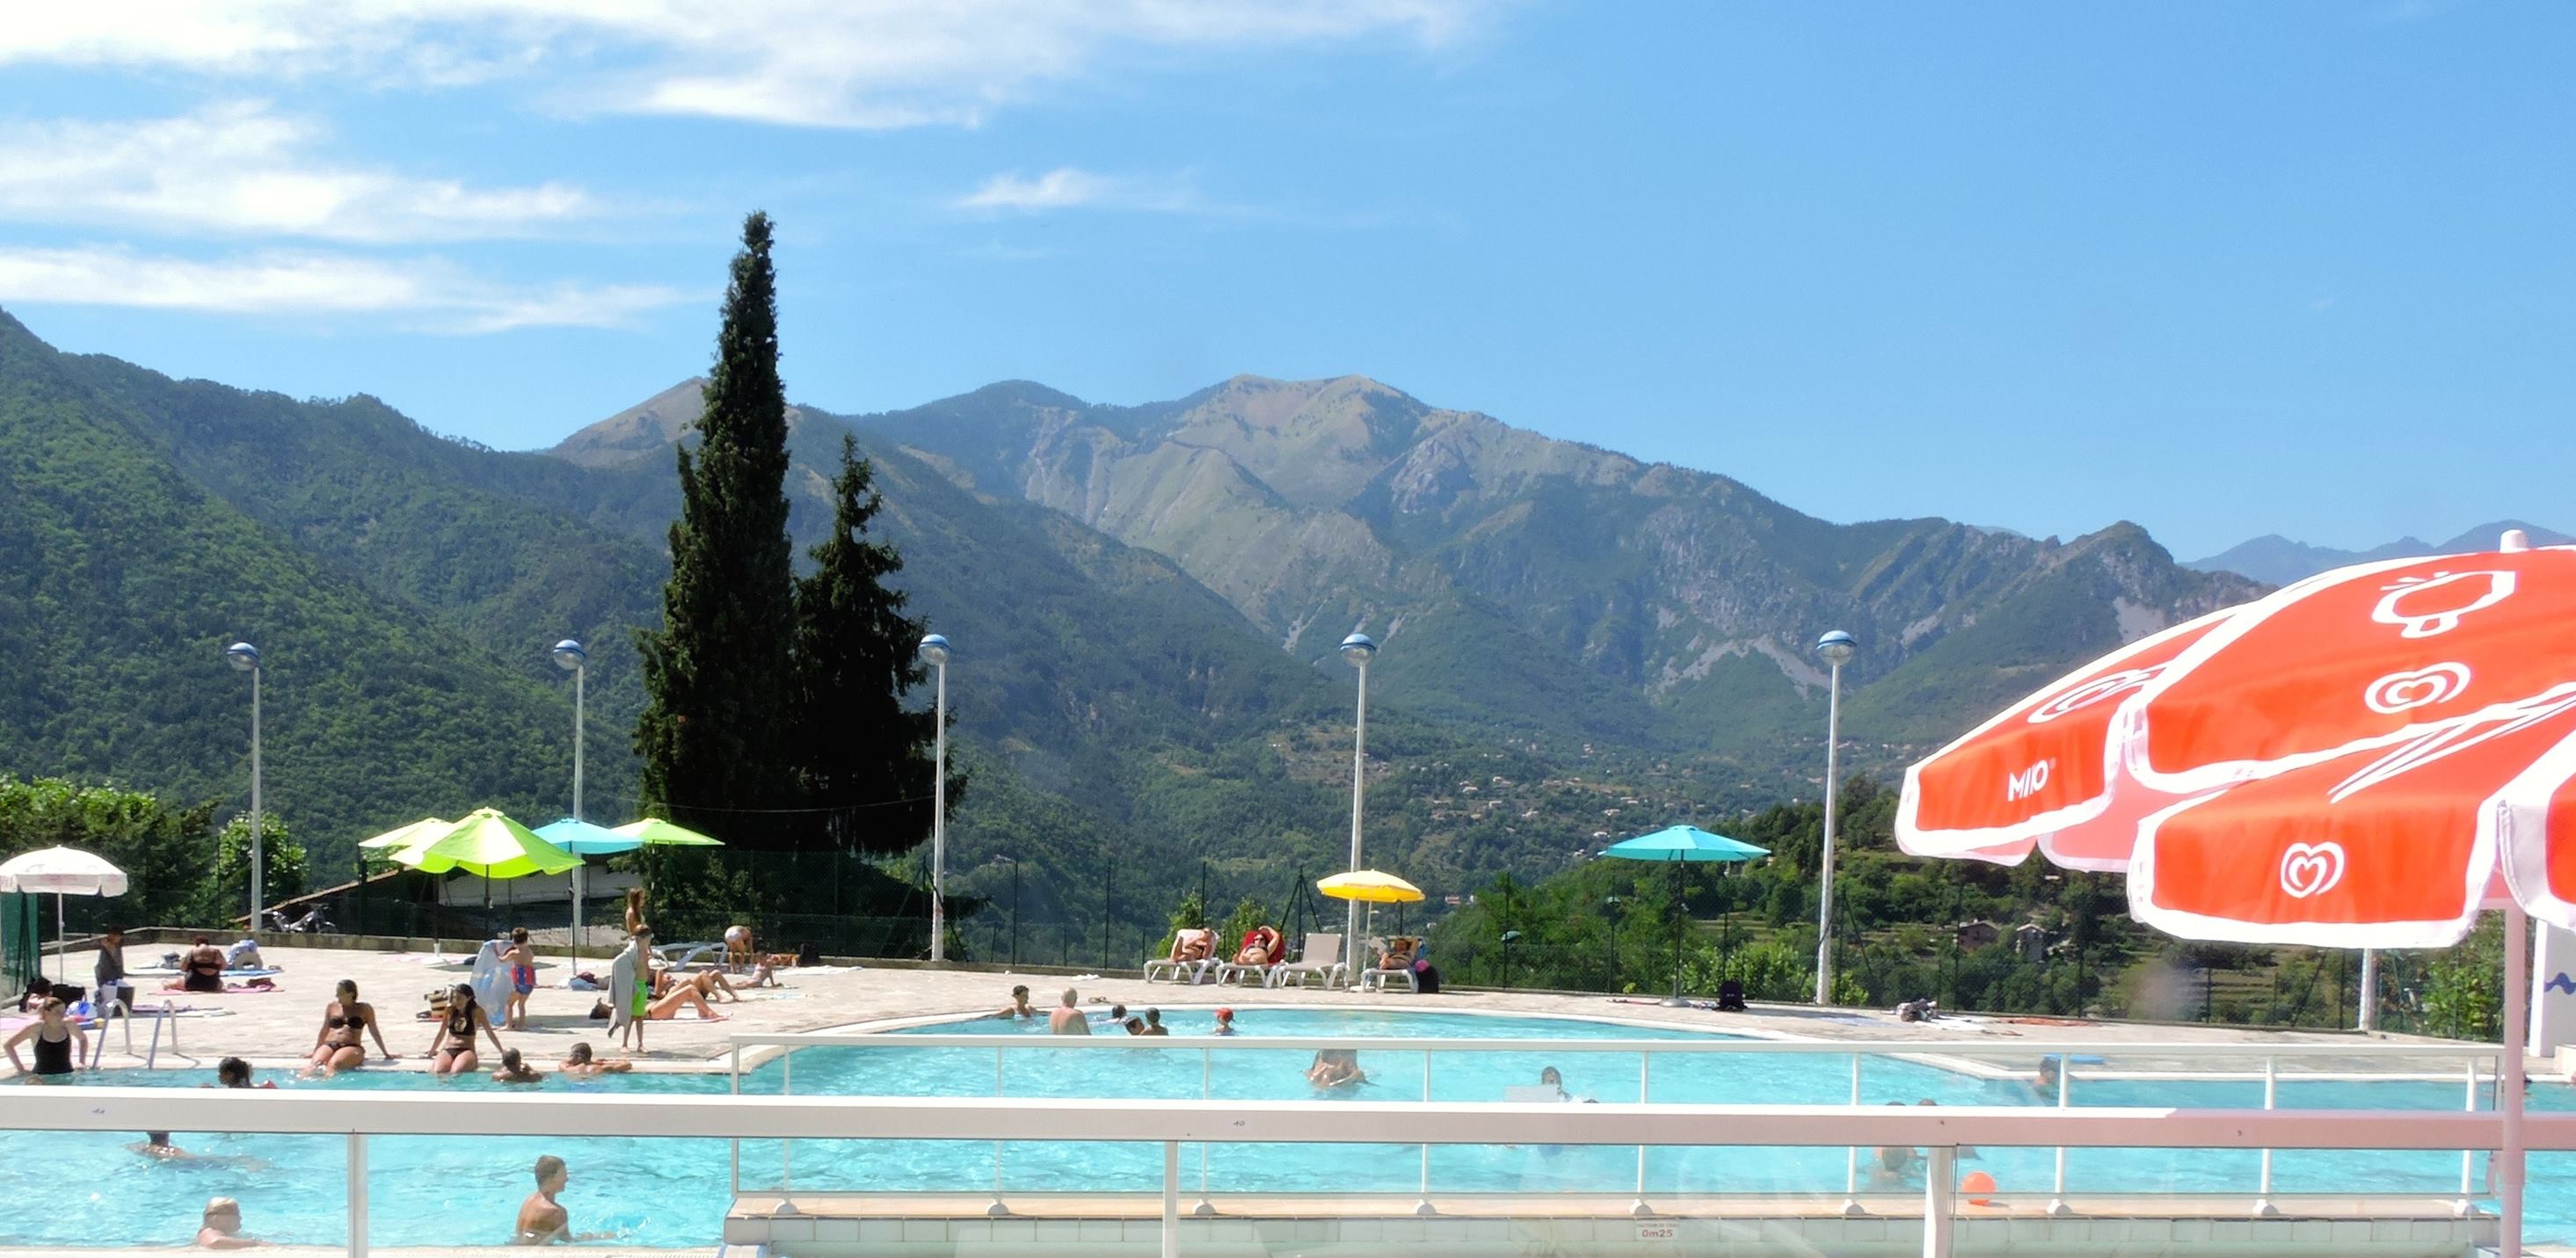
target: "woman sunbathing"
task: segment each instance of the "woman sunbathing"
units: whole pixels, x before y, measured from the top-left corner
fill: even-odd
[[[1233,964],[1245,966],[1265,966],[1271,964],[1277,959],[1279,951],[1279,937],[1267,927],[1257,927],[1246,934],[1242,946],[1234,956]]]
[[[644,1018],[651,1020],[673,1020],[682,1008],[693,1008],[701,1021],[723,1020],[724,1015],[712,1011],[703,988],[699,981],[677,982],[665,993],[646,1008]]]
[[[367,1062],[361,1035],[372,1035],[380,1054],[388,1061],[398,1058],[385,1043],[372,1006],[358,999],[358,987],[353,980],[343,979],[336,986],[334,1000],[327,1004],[315,1043],[308,1056],[310,1067],[328,1078],[341,1070],[358,1068]]]

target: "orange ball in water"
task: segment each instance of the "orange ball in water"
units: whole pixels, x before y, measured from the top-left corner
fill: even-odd
[[[1969,1172],[1960,1182],[1959,1189],[1963,1194],[1969,1194],[1969,1205],[1988,1206],[1994,1204],[1989,1197],[1982,1197],[1974,1194],[1992,1194],[1998,1191],[1998,1186],[1993,1176],[1983,1170]]]

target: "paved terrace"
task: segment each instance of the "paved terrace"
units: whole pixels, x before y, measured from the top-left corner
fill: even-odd
[[[1265,1006],[1386,1007],[1416,1010],[1579,1016],[1760,1037],[1853,1042],[1992,1041],[1998,1060],[2013,1059],[2016,1040],[2118,1044],[2244,1043],[2252,1053],[2283,1044],[2452,1043],[2430,1038],[2046,1019],[1945,1017],[1934,1023],[1905,1023],[1881,1012],[1756,1005],[1747,1014],[1672,1008],[1595,996],[1490,991],[1451,992],[1435,995],[1146,984],[1131,973],[1097,978],[924,967],[897,962],[786,972],[783,989],[746,991],[743,1002],[721,1004],[725,1020],[650,1022],[639,1069],[723,1071],[732,1032],[816,1032],[895,1020],[989,1012],[1006,1005],[1010,986],[1025,981],[1042,1009],[1071,985],[1085,1000],[1178,1009],[1233,1005],[1245,1034],[1261,1035],[1258,1009]],[[403,1060],[369,1067],[423,1069],[435,1024],[415,1019],[429,990],[465,979],[465,964],[452,952],[441,969],[434,954],[279,946],[262,948],[266,961],[282,968],[274,992],[166,995],[190,1011],[176,1021],[179,1052],[164,1046],[157,1063],[164,1068],[208,1069],[224,1055],[244,1056],[262,1069],[300,1066],[338,979],[351,978],[376,1008],[391,1047]],[[545,952],[527,1030],[502,1036],[544,1069],[578,1039],[617,1056],[606,1023],[587,1016],[602,994],[562,987],[575,968],[560,952]],[[108,1032],[107,1068],[139,1066],[155,1020],[133,1023],[134,1056],[124,1053],[124,1027]],[[2244,1069],[2249,1063],[2170,1060],[2126,1052],[2111,1069]],[[172,944],[150,943],[125,948],[128,968],[156,965]],[[96,954],[76,949],[67,960],[71,979],[86,982]],[[157,978],[135,979],[138,1004],[158,1005]],[[606,977],[607,958],[591,954],[578,967]],[[2355,1071],[2390,1070],[2396,1063],[2353,1059]]]

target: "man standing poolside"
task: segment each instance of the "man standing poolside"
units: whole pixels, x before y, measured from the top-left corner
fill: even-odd
[[[1050,1012],[1050,1033],[1060,1035],[1090,1035],[1091,1031],[1088,1020],[1078,1006],[1079,998],[1077,990],[1069,988],[1062,992],[1060,1006]]]

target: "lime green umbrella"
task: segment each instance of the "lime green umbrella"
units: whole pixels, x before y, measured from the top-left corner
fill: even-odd
[[[648,817],[628,824],[612,828],[610,832],[617,835],[638,840],[647,846],[722,846],[721,841],[678,825],[665,819]]]
[[[564,873],[580,865],[581,860],[494,809],[478,809],[440,835],[393,851],[392,860],[432,874],[460,869],[491,879],[511,879],[528,875]]]
[[[457,824],[440,818],[430,817],[395,829],[359,842],[356,846],[365,850],[402,849],[443,835]]]

